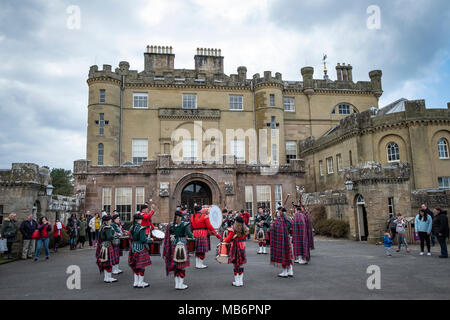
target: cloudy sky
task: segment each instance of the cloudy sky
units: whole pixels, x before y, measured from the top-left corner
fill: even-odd
[[[410,99],[426,99],[428,107],[445,107],[450,98],[450,2],[446,0],[257,0],[128,0],[82,0],[1,0],[0,7],[0,168],[10,168],[12,162],[33,162],[42,165],[72,169],[74,160],[85,158],[86,142],[88,88],[86,82],[89,66],[109,64],[115,68],[121,60],[129,61],[132,69],[143,70],[143,51],[148,44],[167,45],[174,47],[176,68],[194,68],[193,56],[197,47],[221,48],[225,59],[225,73],[235,73],[238,66],[247,65],[249,76],[269,70],[282,73],[285,80],[301,80],[300,68],[307,65],[315,67],[315,78],[322,78],[321,58],[324,52],[328,55],[332,80],[337,79],[333,67],[339,62],[352,63],[354,80],[369,80],[368,71],[382,69],[384,94],[380,100],[380,107],[402,97]],[[367,8],[375,4],[380,10],[380,26],[376,29],[377,14]],[[73,6],[79,7],[79,21]]]

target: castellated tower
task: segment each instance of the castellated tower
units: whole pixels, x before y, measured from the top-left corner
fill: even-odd
[[[283,91],[283,83],[281,73],[276,73],[274,78],[272,76],[271,71],[264,71],[264,77],[261,78],[259,74],[255,74],[253,78],[255,85],[254,89],[255,93],[256,127],[259,142],[260,141],[259,130],[263,129],[267,129],[267,143],[263,144],[268,146],[267,154],[269,158],[278,162],[279,163],[284,161],[286,152],[285,150],[284,127]],[[275,148],[272,143],[273,134],[272,129],[278,129],[279,137],[279,145]],[[259,161],[263,161],[258,154]],[[274,151],[278,153],[278,155],[274,155]],[[259,146],[263,145],[260,143]]]
[[[99,71],[97,66],[91,66],[89,74],[92,78],[96,73],[104,76],[104,80],[97,78],[94,82],[90,79],[87,81],[89,88],[88,121],[87,132],[87,159],[91,160],[92,165],[119,165],[120,119],[120,107],[121,85],[120,76],[111,71],[111,65],[103,65],[103,70]],[[120,67],[123,69],[129,68],[129,64],[125,62],[121,62]]]

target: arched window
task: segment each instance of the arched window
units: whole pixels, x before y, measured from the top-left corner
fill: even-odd
[[[98,146],[98,165],[103,165],[104,151],[104,146],[101,142]]]
[[[388,162],[396,162],[400,161],[399,148],[398,144],[394,142],[390,142],[387,146],[387,152]]]
[[[332,110],[332,114],[346,115],[350,115],[352,113],[358,113],[357,109],[350,105],[346,103],[341,103]]]
[[[440,138],[438,142],[439,158],[442,159],[448,159],[449,157],[448,141],[444,138]]]

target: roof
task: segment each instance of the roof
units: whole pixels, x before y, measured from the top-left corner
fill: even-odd
[[[407,99],[403,98],[400,99],[380,109],[379,110],[377,116],[381,116],[387,114],[391,114],[405,111],[405,102],[408,101]]]

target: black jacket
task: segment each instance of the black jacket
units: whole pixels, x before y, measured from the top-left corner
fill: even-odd
[[[447,211],[441,211],[438,215],[434,216],[432,226],[432,230],[433,234],[438,235],[439,233],[443,235],[445,238],[449,237],[449,226],[448,222]]]
[[[23,236],[23,239],[27,239],[28,240],[32,239],[32,235],[35,229],[37,229],[37,225],[36,221],[32,220],[30,221],[26,220],[22,222],[20,226],[20,230]]]

